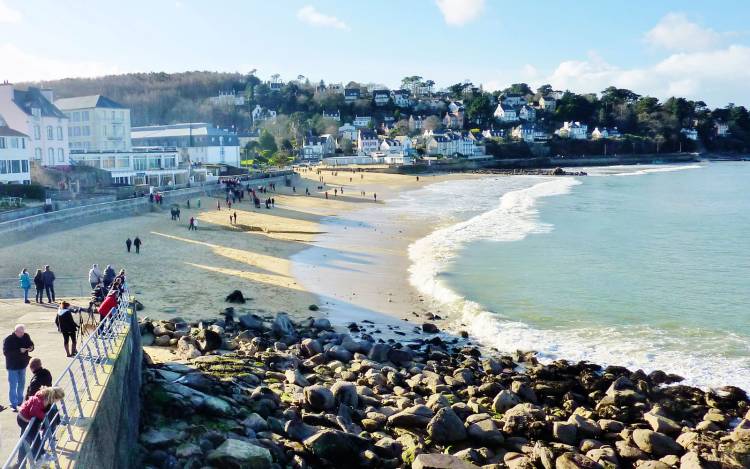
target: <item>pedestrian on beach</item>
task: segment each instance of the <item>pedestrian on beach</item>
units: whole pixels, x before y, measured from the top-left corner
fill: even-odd
[[[13,332],[4,339],[3,348],[8,375],[9,389],[9,399],[11,408],[15,413],[18,407],[22,404],[25,384],[26,368],[30,360],[29,353],[34,350],[34,345],[30,337],[25,331],[25,326],[22,324],[17,324]]]
[[[125,242],[127,251],[129,253],[131,252],[131,248],[132,242],[130,238],[128,237]],[[174,215],[173,218],[174,220]]]
[[[234,223],[236,226],[237,222],[237,212],[235,211],[233,215],[234,219]]]
[[[375,193],[372,195],[374,196],[374,200],[377,201],[377,194]]]
[[[336,197],[338,194],[338,190],[336,187],[334,190],[334,196]]]
[[[36,303],[42,303],[43,299],[44,285],[43,277],[41,269],[37,269],[37,271],[33,279],[34,284],[36,289]]]
[[[326,191],[325,194],[325,198],[328,199],[328,191]]]
[[[186,205],[187,209],[190,209],[190,199],[187,199]]]
[[[32,358],[29,363],[29,369],[32,373],[32,377],[26,390],[24,400],[27,400],[39,391],[43,387],[48,387],[52,386],[52,376],[50,372],[42,366],[42,362],[40,358]]]
[[[305,192],[308,197],[310,195],[309,188],[305,188]]]
[[[197,208],[200,209],[201,207],[201,199],[197,199]]]
[[[71,357],[77,355],[77,348],[76,335],[78,328],[68,302],[63,301],[58,309],[55,319],[55,323],[58,331],[63,335],[64,347],[67,357]],[[72,342],[72,350],[69,346],[69,342]]]
[[[133,242],[133,246],[134,245],[136,250],[136,254],[139,254],[141,245],[142,245],[142,242],[138,236],[136,236]]]
[[[57,386],[53,387],[44,387],[31,397],[18,409],[17,422],[20,428],[21,437],[26,433],[25,440],[26,444],[20,447],[18,453],[17,464],[19,467],[26,457],[26,453],[30,448],[32,457],[31,459],[35,459],[39,454],[41,441],[38,436],[42,423],[45,422],[45,418],[49,412],[49,417],[46,423],[51,429],[59,423],[59,418],[53,408],[57,402],[61,401],[65,395],[65,391],[60,387]],[[33,423],[27,433],[26,430],[33,419]]]
[[[270,200],[271,202],[271,206],[274,207],[275,207],[275,198],[272,197]]]
[[[221,202],[217,200],[217,210],[221,210],[220,203]]]
[[[193,230],[196,230],[197,232],[198,222],[197,218],[196,217],[193,221]]]
[[[194,217],[191,217],[189,220],[189,224],[188,229],[189,231],[193,230],[195,225],[194,224],[195,220]]]
[[[54,274],[50,269],[50,265],[46,265],[42,274],[42,277],[47,298],[49,303],[55,302],[54,282],[56,278]]]
[[[102,274],[97,264],[92,264],[92,268],[89,271],[88,277],[92,290],[99,284],[101,280]]]
[[[116,274],[112,266],[111,265],[107,265],[104,272],[102,280],[105,291],[108,291],[110,287],[114,281]]]
[[[29,298],[29,291],[32,284],[32,280],[26,268],[24,268],[19,275],[19,287],[23,290],[24,294],[24,303],[30,303]]]

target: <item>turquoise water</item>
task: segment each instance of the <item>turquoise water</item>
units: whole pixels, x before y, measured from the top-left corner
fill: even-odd
[[[445,291],[434,296],[455,309],[458,320],[468,323],[481,339],[502,349],[534,349],[547,358],[585,359],[606,364],[619,364],[648,370],[659,369],[684,375],[689,383],[704,386],[731,384],[750,387],[750,163],[705,163],[684,167],[624,167],[589,170],[592,176],[569,179],[567,187],[536,194],[545,184],[549,190],[561,181],[539,180],[526,182],[525,189],[503,189],[510,183],[498,179],[496,194],[486,193],[506,208],[475,216],[439,237],[449,241],[468,231],[480,231],[484,225],[492,234],[468,237],[433,275]]]

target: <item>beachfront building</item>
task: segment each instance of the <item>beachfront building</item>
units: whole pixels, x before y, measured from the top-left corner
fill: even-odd
[[[30,183],[30,174],[31,142],[28,135],[8,127],[0,115],[0,183],[4,184],[11,183],[26,184]]]
[[[353,125],[349,123],[345,123],[345,124],[338,128],[338,134],[342,139],[346,139],[352,142],[356,142],[358,134],[358,129]]]
[[[301,153],[301,159],[308,161],[320,161],[325,157],[333,155],[336,149],[336,143],[334,138],[329,134],[325,134],[319,136],[307,135],[304,139],[303,147]]]
[[[539,100],[539,108],[547,112],[554,112],[556,108],[557,101],[551,96],[542,96]]]
[[[565,121],[562,127],[554,132],[555,134],[562,138],[567,138],[581,140],[585,140],[588,135],[588,126],[577,121]]]
[[[133,146],[142,147],[176,147],[179,151],[181,161],[192,165],[199,164],[222,164],[239,167],[240,161],[239,141],[236,133],[223,129],[217,128],[207,123],[183,123],[179,124],[133,127],[131,134]]]
[[[528,143],[537,143],[546,142],[551,137],[548,133],[533,123],[524,123],[513,128],[511,135],[514,139],[521,140]]]
[[[88,166],[109,172],[114,185],[149,185],[158,187],[176,185],[205,180],[205,171],[198,169],[194,171],[181,161],[180,150],[175,147],[135,147],[128,151],[74,150],[70,149],[70,158],[77,164]]]
[[[0,112],[9,128],[29,136],[32,152],[32,160],[44,166],[65,166],[69,165],[68,154],[68,117],[53,104],[54,98],[52,90],[30,87],[26,90],[17,90],[11,83],[5,82],[0,85]]]
[[[378,151],[380,144],[377,134],[374,131],[362,129],[363,130],[359,130],[357,140],[357,150],[359,155],[370,155]]]
[[[59,99],[55,101],[55,106],[59,109],[69,118],[68,133],[69,148],[72,150],[115,151],[129,151],[131,147],[130,133],[131,127],[130,110],[124,106],[102,95],[87,96]]]
[[[519,119],[518,112],[518,108],[500,102],[497,106],[494,112],[494,117],[501,122],[506,123],[517,122]]]

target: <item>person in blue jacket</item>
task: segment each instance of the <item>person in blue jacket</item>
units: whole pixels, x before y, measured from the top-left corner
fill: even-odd
[[[24,290],[24,303],[30,303],[29,298],[29,291],[32,284],[32,280],[27,270],[25,267],[19,275],[19,284],[20,288]]]

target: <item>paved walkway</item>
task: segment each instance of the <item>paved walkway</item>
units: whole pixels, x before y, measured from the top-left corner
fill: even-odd
[[[50,370],[54,382],[68,364],[68,359],[64,352],[62,336],[58,333],[54,321],[57,308],[53,305],[38,305],[34,303],[27,305],[21,300],[0,299],[0,341],[12,332],[15,324],[22,323],[26,325],[27,332],[35,343],[35,351],[30,354],[41,359],[44,367]],[[16,414],[6,407],[0,414],[0,466],[3,464],[17,442],[20,430],[16,422]],[[5,371],[3,358],[0,379],[0,404],[9,407],[7,375]],[[73,304],[82,304],[84,301],[69,300]],[[31,378],[31,373],[27,371],[26,384]]]

